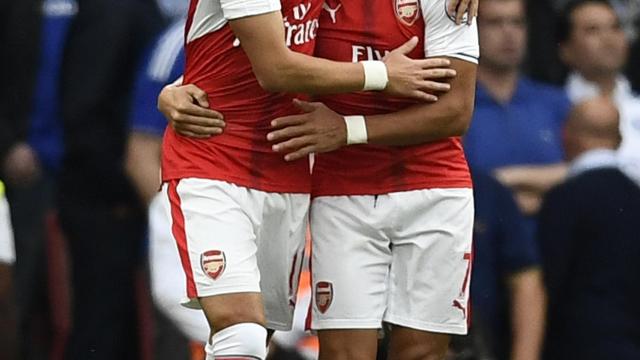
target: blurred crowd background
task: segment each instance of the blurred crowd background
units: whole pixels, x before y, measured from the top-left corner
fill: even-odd
[[[8,234],[0,233],[0,359],[102,360],[203,359],[202,345],[208,331],[201,313],[178,307],[184,281],[157,192],[160,145],[165,122],[156,109],[156,97],[162,87],[182,74],[183,23],[188,0],[0,0],[0,173],[10,207],[14,244]],[[531,0],[480,0],[479,24],[481,52],[474,120],[464,141],[475,184],[476,212],[471,334],[453,339],[450,359],[557,359],[640,360],[640,170],[640,98],[633,90],[640,90],[640,0],[595,1]],[[292,332],[277,335],[270,349],[272,359],[315,359],[318,343],[298,324]],[[310,297],[304,285],[298,307],[302,323]],[[381,333],[380,359],[384,357],[384,337]]]

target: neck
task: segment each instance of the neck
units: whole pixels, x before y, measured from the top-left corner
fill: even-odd
[[[509,102],[513,96],[516,88],[518,77],[518,71],[516,68],[510,69],[499,69],[486,66],[480,66],[478,69],[478,80],[498,102],[503,103]]]
[[[615,90],[617,77],[617,73],[595,73],[591,74],[585,73],[580,74],[588,81],[596,84],[600,90],[603,95],[607,96],[611,96]]]

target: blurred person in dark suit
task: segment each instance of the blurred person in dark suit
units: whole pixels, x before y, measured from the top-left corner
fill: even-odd
[[[2,16],[0,73],[2,78],[0,102],[0,172],[6,181],[8,197],[12,205],[12,213],[18,258],[15,267],[17,301],[19,305],[18,328],[22,357],[26,359],[40,359],[46,355],[50,335],[48,299],[46,277],[49,263],[45,257],[47,233],[45,223],[46,217],[52,214],[55,207],[54,190],[62,153],[61,122],[59,118],[58,82],[63,51],[69,25],[78,10],[77,0],[26,0],[7,2],[2,8]]]
[[[535,214],[545,191],[563,179],[566,173],[563,157],[561,139],[561,129],[571,105],[562,88],[534,81],[521,72],[527,44],[527,26],[524,0],[485,0],[480,3],[478,23],[481,57],[478,69],[478,84],[476,92],[476,105],[472,123],[464,139],[465,154],[472,168],[492,173],[505,185],[511,189],[522,211],[527,215]]]
[[[146,0],[80,0],[80,10],[71,27],[63,61],[60,87],[65,149],[59,181],[59,202],[61,225],[68,240],[72,265],[73,303],[73,327],[67,350],[67,360],[116,360],[139,359],[137,308],[134,285],[135,270],[141,265],[141,255],[145,216],[143,207],[124,171],[124,157],[130,96],[134,73],[143,51],[161,27],[160,16],[154,3]]]
[[[618,125],[619,117],[617,109],[609,98],[599,97],[579,104],[572,113],[565,129],[565,145],[567,158],[570,162],[569,179],[549,192],[544,201],[539,220],[539,239],[542,251],[544,270],[549,297],[548,323],[546,341],[546,359],[608,359],[625,360],[640,359],[640,308],[636,305],[640,294],[640,235],[636,224],[640,216],[640,176],[633,164],[625,163],[615,152],[621,141]]]
[[[632,91],[629,80],[622,73],[629,51],[629,42],[622,27],[619,17],[609,1],[602,0],[577,0],[569,3],[563,10],[559,24],[558,36],[560,44],[560,56],[571,72],[567,80],[565,88],[570,99],[574,103],[600,96],[610,97],[619,109],[620,117],[620,132],[623,140],[618,150],[618,155],[640,166],[640,97]]]
[[[450,355],[450,360],[539,360],[541,355],[544,332],[546,301],[538,246],[508,188],[489,175],[477,170],[472,170],[474,189],[475,211],[473,271],[471,285],[472,309],[472,327],[468,337],[454,339],[454,352]]]

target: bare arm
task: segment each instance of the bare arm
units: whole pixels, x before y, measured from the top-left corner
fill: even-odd
[[[127,173],[132,180],[137,191],[142,200],[148,205],[156,195],[160,186],[160,167],[161,145],[161,138],[157,136],[138,132],[134,132],[129,136],[126,163],[126,169]]]
[[[452,68],[459,74],[451,80],[451,90],[441,96],[436,103],[416,105],[407,109],[394,113],[367,117],[367,130],[369,143],[384,145],[413,145],[437,140],[453,136],[462,136],[469,127],[474,107],[476,75],[477,65],[469,62],[457,59],[450,59]]]
[[[253,71],[262,87],[269,91],[280,92],[299,92],[313,94],[343,93],[363,90],[365,83],[364,67],[361,63],[339,62],[316,58],[291,51],[284,42],[285,37],[282,14],[278,11],[232,20],[229,23],[251,62]],[[431,65],[425,60],[412,60],[404,55],[410,51],[418,44],[417,38],[413,38],[407,43],[394,51],[385,58],[389,81],[384,93],[414,98],[427,101],[432,100],[431,95],[421,90],[427,86],[425,79],[428,75],[423,71]]]
[[[452,68],[458,73],[450,82],[452,90],[442,95],[436,103],[421,104],[393,113],[366,117],[366,126],[369,143],[383,145],[403,146],[429,142],[449,137],[462,135],[468,128],[473,109],[475,94],[476,65],[459,59],[450,59]],[[271,122],[275,130],[267,136],[274,144],[274,151],[284,153],[287,160],[295,160],[314,152],[326,152],[335,150],[347,144],[347,130],[343,117],[319,103],[310,104],[298,102],[306,113],[277,119]]]
[[[549,189],[565,180],[568,171],[566,163],[559,163],[548,165],[536,165],[514,166],[504,167],[496,170],[495,175],[498,180],[513,191],[517,202],[522,212],[529,215],[536,214],[541,206],[542,200],[545,194]]]
[[[512,330],[513,338],[511,360],[539,360],[541,355],[544,333],[546,310],[546,297],[543,285],[541,272],[538,268],[527,270],[511,276],[508,281],[511,297],[511,308]]]

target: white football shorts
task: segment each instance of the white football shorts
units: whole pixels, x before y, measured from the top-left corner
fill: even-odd
[[[184,298],[184,293],[186,282],[177,247],[171,232],[171,220],[166,210],[169,206],[167,193],[159,193],[150,204],[148,213],[149,261],[152,297],[154,302],[160,311],[177,326],[188,339],[204,344],[210,339],[210,328],[205,316],[202,311],[197,311],[181,306],[181,302]]]
[[[472,258],[472,233],[474,210],[472,189],[435,189],[400,192],[374,196],[330,196],[314,198],[311,206],[313,310],[311,329],[380,329],[383,322],[424,331],[452,334],[467,334],[469,287]]]
[[[172,222],[172,232],[176,240],[187,280],[187,295],[190,300],[185,306],[198,307],[197,298],[226,294],[250,292],[262,293],[268,329],[277,330],[291,330],[299,278],[304,256],[305,234],[308,221],[309,195],[265,192],[234,185],[226,182],[206,179],[189,178],[170,182],[165,186],[169,197]]]

